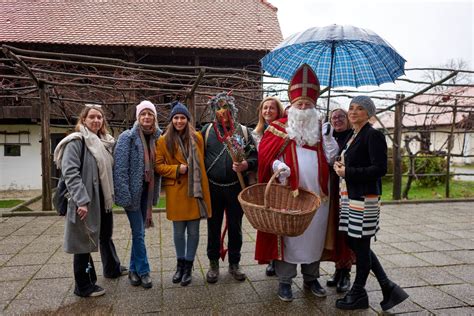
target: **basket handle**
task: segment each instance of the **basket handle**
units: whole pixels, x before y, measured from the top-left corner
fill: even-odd
[[[279,176],[282,171],[283,170],[277,170],[272,176],[268,182],[265,189],[264,196],[264,207],[267,208],[268,208],[267,198],[270,190],[271,185],[275,180],[275,178]]]

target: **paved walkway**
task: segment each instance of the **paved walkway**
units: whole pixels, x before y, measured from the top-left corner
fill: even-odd
[[[371,309],[355,312],[345,312],[334,309],[335,300],[341,296],[332,288],[328,289],[329,296],[323,299],[317,298],[303,290],[301,277],[296,278],[293,288],[296,299],[291,303],[280,302],[276,295],[278,283],[277,278],[264,276],[264,266],[257,265],[253,258],[255,242],[255,230],[245,221],[242,265],[249,278],[244,282],[234,281],[227,273],[227,263],[221,265],[221,277],[218,283],[210,285],[204,281],[208,262],[205,255],[206,239],[206,224],[202,221],[201,238],[192,283],[188,288],[171,283],[175,263],[171,224],[162,213],[155,215],[156,227],[148,231],[147,241],[154,282],[154,288],[148,290],[130,286],[126,277],[110,280],[99,276],[98,283],[108,291],[104,297],[81,299],[73,294],[72,256],[62,252],[63,219],[55,216],[39,217],[0,217],[0,314],[35,314],[39,315],[60,314],[92,314],[96,315],[156,313],[165,314],[232,314],[265,315],[269,314],[374,315],[380,312],[381,293],[373,276],[369,278],[367,286]],[[409,205],[387,205],[383,207],[380,232],[374,245],[374,249],[390,277],[404,287],[410,295],[410,299],[389,311],[398,314],[474,315],[474,203],[466,203],[444,203]],[[128,263],[131,243],[128,222],[125,215],[116,215],[114,237],[118,252],[124,263]],[[323,263],[321,267],[323,285],[333,270],[333,263]],[[96,267],[100,267],[99,256],[95,255]]]

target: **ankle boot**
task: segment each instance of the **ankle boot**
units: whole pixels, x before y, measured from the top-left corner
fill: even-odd
[[[177,266],[176,271],[172,279],[173,284],[174,283],[178,283],[181,282],[183,275],[185,264],[185,259],[177,259]]]
[[[350,279],[350,270],[346,269],[340,269],[341,273],[338,281],[336,290],[338,293],[342,293],[347,292],[350,288],[351,284]]]
[[[336,308],[345,310],[366,309],[369,307],[367,291],[361,287],[357,287],[353,286],[351,290],[341,299],[336,299]]]
[[[181,283],[181,286],[186,286],[190,284],[192,280],[192,273],[193,265],[193,261],[191,261],[185,260],[185,263],[183,275]]]
[[[389,280],[381,286],[382,288],[383,299],[380,303],[383,311],[385,311],[399,304],[410,296],[399,286],[395,283]]]
[[[341,274],[341,269],[336,269],[334,274],[328,279],[326,284],[327,284],[328,287],[332,287],[337,286],[337,284],[340,278]]]
[[[210,267],[206,275],[206,279],[208,283],[215,283],[218,281],[219,273],[219,261],[217,260],[210,260]]]

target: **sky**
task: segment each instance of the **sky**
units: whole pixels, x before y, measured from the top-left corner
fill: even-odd
[[[407,61],[406,68],[438,66],[444,64],[450,59],[463,59],[469,63],[469,69],[473,70],[474,56],[474,1],[464,0],[460,1],[452,0],[437,1],[429,0],[400,0],[396,1],[388,0],[331,0],[266,0],[278,8],[278,17],[284,38],[294,33],[302,31],[308,28],[333,24],[350,25],[370,29],[390,43]]]

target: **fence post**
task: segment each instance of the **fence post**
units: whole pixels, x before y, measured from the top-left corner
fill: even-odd
[[[39,87],[39,91],[41,102],[41,155],[42,177],[42,210],[45,211],[52,210],[51,171],[51,157],[50,134],[50,101],[49,96],[47,91],[48,87],[40,81]]]
[[[394,130],[392,150],[393,174],[393,185],[392,196],[393,200],[400,200],[401,198],[402,181],[401,154],[401,147],[402,125],[403,103],[397,103],[405,97],[403,94],[397,94],[396,96],[397,104],[395,108],[394,123]]]
[[[453,118],[450,132],[448,142],[447,164],[446,172],[445,193],[445,197],[449,199],[450,193],[450,166],[451,158],[452,144],[454,144],[453,139],[454,135],[454,130],[456,122],[457,108],[457,99],[454,100],[453,114]]]

